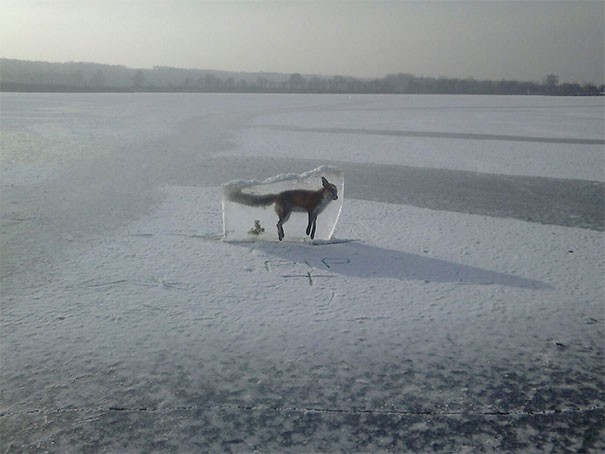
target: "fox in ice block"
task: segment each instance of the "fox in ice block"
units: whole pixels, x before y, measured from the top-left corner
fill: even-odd
[[[274,194],[258,195],[245,193],[240,190],[234,191],[227,197],[232,201],[250,206],[264,206],[275,204],[275,210],[279,218],[277,223],[278,237],[280,241],[285,237],[283,225],[289,218],[292,212],[308,212],[308,222],[306,233],[313,240],[315,235],[317,216],[322,212],[331,201],[338,200],[337,187],[322,176],[322,188],[316,191],[306,190],[289,190]]]

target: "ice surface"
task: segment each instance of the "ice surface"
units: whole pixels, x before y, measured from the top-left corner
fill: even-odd
[[[604,378],[603,231],[533,221],[411,205],[389,174],[405,178],[404,165],[476,171],[496,184],[488,191],[476,191],[476,199],[487,200],[492,192],[505,192],[497,182],[512,174],[562,178],[602,180],[602,145],[547,143],[437,138],[434,132],[596,139],[604,137],[602,99],[527,97],[164,95],[74,95],[2,94],[2,123],[0,369],[0,452],[603,452]],[[330,242],[277,242],[274,217],[266,230],[270,241],[222,242],[221,184],[234,178],[258,178],[313,168],[317,158],[347,171],[347,203]],[[304,214],[285,223],[286,239],[304,235]],[[526,191],[530,207],[549,185],[537,180]],[[251,126],[276,124],[304,128],[333,128],[319,133]],[[426,131],[426,137],[380,135],[393,130]],[[450,188],[437,173],[425,173],[438,188]],[[405,190],[423,192],[428,187],[412,179]],[[379,133],[359,136],[337,128],[373,130]],[[358,160],[361,171],[349,173],[349,161]],[[300,231],[291,221],[302,215]],[[372,191],[372,198],[350,197]],[[450,194],[463,206],[465,196]],[[565,213],[565,202],[553,208]]]
[[[366,104],[361,108],[319,109],[312,114],[301,110],[262,115],[233,136],[238,145],[231,153],[238,156],[263,156],[276,158],[300,155],[302,149],[306,159],[329,159],[368,164],[383,164],[471,171],[486,173],[604,181],[603,137],[603,101],[597,97],[583,99],[579,105],[577,98],[466,96],[407,96],[402,98],[393,97],[375,102],[373,97],[356,97]]]
[[[262,181],[254,180],[235,180],[224,185],[223,190],[223,228],[224,238],[229,241],[278,240],[276,225],[278,218],[273,205],[251,207],[231,200],[229,195],[236,191],[257,195],[276,194],[288,190],[300,189],[314,191],[322,187],[321,177],[324,177],[338,188],[338,200],[332,200],[318,216],[315,240],[330,240],[336,228],[343,204],[344,186],[344,178],[342,170],[329,166],[322,166],[301,174],[287,174],[275,176]],[[306,231],[308,220],[307,212],[293,212],[288,221],[284,224],[285,240],[294,241],[300,241],[308,238]]]

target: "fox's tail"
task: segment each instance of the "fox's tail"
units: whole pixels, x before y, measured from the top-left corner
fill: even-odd
[[[246,193],[241,190],[241,188],[233,188],[225,187],[225,194],[227,199],[234,202],[250,206],[266,206],[275,203],[277,196],[276,194],[271,194],[259,195]]]

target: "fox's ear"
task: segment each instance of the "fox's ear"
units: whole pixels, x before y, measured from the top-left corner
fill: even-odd
[[[325,177],[322,176],[321,178],[322,180],[322,184],[324,187],[328,187],[330,183],[328,181]]]

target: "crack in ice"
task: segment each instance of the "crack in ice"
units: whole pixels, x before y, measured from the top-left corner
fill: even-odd
[[[50,410],[36,409],[17,412],[0,413],[0,417],[17,417],[38,414],[93,413],[127,412],[132,413],[164,413],[203,410],[231,410],[277,412],[291,412],[329,414],[343,414],[347,415],[360,414],[384,416],[425,416],[442,417],[465,416],[495,416],[508,417],[531,416],[544,416],[564,414],[573,414],[605,410],[605,405],[601,405],[542,410],[492,410],[486,409],[479,411],[420,411],[395,409],[391,410],[369,409],[347,409],[312,407],[282,406],[232,405],[188,405],[161,408],[155,407],[137,407],[117,406],[82,408],[67,408]]]

